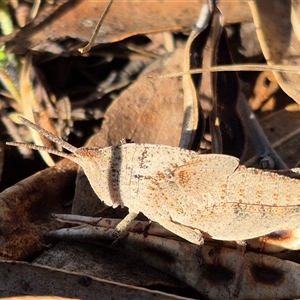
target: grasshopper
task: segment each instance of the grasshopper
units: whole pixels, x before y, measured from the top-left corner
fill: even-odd
[[[202,245],[204,236],[219,240],[233,241],[249,239],[268,234],[274,231],[282,229],[294,229],[299,227],[300,219],[300,181],[274,173],[246,167],[239,165],[239,160],[232,156],[217,154],[209,154],[205,155],[185,149],[163,145],[130,143],[121,145],[102,148],[77,148],[35,124],[25,119],[20,117],[21,121],[39,132],[49,139],[59,144],[72,153],[67,153],[41,146],[25,143],[9,142],[8,145],[28,147],[32,149],[45,151],[69,159],[82,167],[93,189],[97,195],[106,205],[114,207],[123,206],[129,207],[129,213],[117,227],[120,231],[125,230],[129,223],[141,212],[151,220],[159,223],[167,229],[184,239],[195,244]]]

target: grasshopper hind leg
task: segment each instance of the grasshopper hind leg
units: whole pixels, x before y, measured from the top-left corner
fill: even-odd
[[[168,230],[172,232],[182,238],[192,243],[200,246],[204,244],[204,240],[202,234],[199,230],[195,229],[176,223],[164,219],[160,220],[156,220],[156,221]]]

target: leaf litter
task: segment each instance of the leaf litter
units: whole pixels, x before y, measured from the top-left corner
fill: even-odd
[[[88,121],[77,121],[74,128],[73,139],[76,144],[80,138],[87,130],[81,128],[86,128],[89,123],[89,134],[94,132],[100,118],[104,115],[103,130],[105,131],[100,131],[100,142],[96,139],[96,145],[101,147],[118,144],[121,138],[131,138],[138,143],[142,142],[160,144],[165,144],[177,146],[180,139],[181,124],[183,120],[184,111],[180,108],[173,107],[173,105],[163,101],[164,97],[168,97],[177,101],[179,107],[181,100],[183,104],[183,96],[180,77],[175,79],[172,83],[166,82],[166,78],[158,78],[158,74],[163,76],[167,74],[178,72],[182,70],[179,62],[178,71],[174,70],[162,69],[157,71],[157,75],[145,76],[139,79],[119,96],[115,89],[111,89],[108,94],[99,91],[99,86],[101,86],[101,82],[111,82],[117,86],[119,80],[123,80],[116,75],[122,70],[121,65],[125,66],[130,62],[139,59],[145,64],[155,60],[154,56],[158,54],[167,53],[162,44],[157,47],[154,51],[155,55],[150,55],[149,57],[149,51],[140,51],[143,49],[150,49],[149,45],[154,41],[153,37],[147,37],[147,33],[152,33],[152,29],[145,33],[142,28],[139,34],[146,34],[143,38],[131,36],[135,34],[128,30],[128,39],[115,43],[104,45],[100,45],[104,35],[99,34],[100,38],[100,44],[95,46],[86,56],[86,60],[82,60],[74,50],[82,46],[88,39],[86,33],[84,39],[80,38],[76,41],[75,40],[67,42],[68,35],[61,34],[66,38],[66,44],[61,43],[62,37],[57,38],[58,42],[53,43],[53,39],[48,39],[49,43],[41,47],[44,49],[56,47],[56,53],[67,53],[70,58],[65,58],[59,57],[60,62],[56,65],[56,71],[50,66],[54,66],[55,59],[49,54],[45,54],[34,52],[33,61],[36,70],[45,76],[43,83],[46,87],[47,92],[52,105],[55,107],[57,99],[67,95],[71,105],[71,113],[67,118],[70,120],[82,120],[78,113]],[[255,280],[256,289],[250,288],[253,286],[245,276],[245,271],[239,290],[239,299],[247,298],[266,299],[267,297],[274,298],[264,287],[267,278],[274,278],[272,282],[274,285],[272,289],[278,298],[297,297],[297,288],[291,286],[292,283],[282,282],[280,274],[288,274],[285,272],[297,272],[292,270],[291,265],[285,260],[272,261],[269,266],[267,263],[270,256],[261,254],[256,258],[252,257],[250,261],[243,264],[246,269],[251,271],[252,276]],[[227,260],[223,263],[219,264],[222,252],[227,253],[231,252],[235,260],[240,259],[240,253],[233,249],[227,251],[228,248],[221,246],[213,248],[221,247],[222,250],[216,250],[216,255],[211,263],[205,262],[203,267],[206,267],[203,277],[204,289],[198,289],[199,281],[190,282],[191,278],[186,278],[183,276],[191,273],[186,270],[170,270],[169,267],[161,267],[163,271],[168,272],[186,282],[201,294],[213,299],[221,295],[217,293],[213,294],[215,290],[219,291],[220,285],[214,289],[213,285],[221,281],[213,275],[218,273],[222,274],[223,280],[228,277],[228,282],[222,281],[222,286],[226,288],[231,281],[231,288],[226,290],[232,290],[234,287],[232,282],[234,275],[228,276],[236,272],[236,266],[228,271],[226,265]],[[52,229],[46,223],[37,234],[25,237],[21,234],[18,239],[18,243],[15,243],[15,248],[9,248],[9,244],[3,244],[3,253],[9,253],[8,257],[12,259],[23,259],[30,256],[38,249],[44,246],[42,242],[46,232]],[[290,153],[289,149],[295,149],[297,144],[291,145],[287,144],[290,138],[297,138],[297,132],[292,133],[293,129],[287,127],[279,136],[286,136],[285,140],[273,134],[275,143],[280,140],[280,145],[282,149],[279,153],[282,161],[287,163],[289,167],[293,167],[299,159],[296,155],[296,151]],[[35,232],[35,224],[40,222],[36,214],[31,218],[30,213],[23,210],[28,206],[20,207],[17,206],[21,213],[19,217],[16,213],[16,217],[17,228],[11,228],[13,234],[8,235],[13,240],[14,233],[20,233],[18,220],[24,219],[23,224]],[[185,38],[184,36],[192,27],[196,22],[196,14],[195,20],[191,21],[189,29],[183,29],[185,25],[176,30],[180,31],[184,34],[174,34],[174,42],[175,48],[183,44]],[[295,117],[296,121],[297,110],[283,110],[276,112],[279,118],[290,120],[289,115]],[[247,150],[241,158],[243,162],[248,160],[252,157],[253,162],[253,148],[249,147],[250,143],[243,142],[243,147]],[[93,215],[101,210],[103,215],[112,216],[110,211],[97,206],[91,205],[93,209],[87,209],[88,214]],[[200,148],[203,151],[210,151],[211,147],[210,143],[211,138],[202,139]],[[242,86],[242,90],[245,91],[245,87],[253,85],[252,75],[240,75],[246,83]],[[293,231],[278,232],[277,239],[284,240],[293,235]],[[275,95],[275,103],[278,102],[284,107],[287,105],[282,103],[291,103],[291,100],[286,97],[277,98],[279,95]],[[266,249],[265,244],[273,238],[276,240],[276,235],[270,238],[261,238],[258,244],[260,249]],[[265,131],[269,137],[268,127],[271,133],[278,133],[277,128],[274,132],[274,125],[265,125],[262,121],[261,125]],[[139,70],[137,73],[132,73],[126,78],[126,84],[120,84],[123,88],[131,81],[135,80],[138,75]],[[174,242],[170,242],[172,251],[177,247],[188,247],[190,244]],[[35,43],[33,38],[33,44],[21,42],[19,49],[26,49],[38,50],[30,46]],[[217,142],[220,147],[227,139],[231,135],[223,135],[223,140],[213,138],[213,142]],[[139,249],[148,240],[144,235],[140,235],[141,241],[137,243]],[[15,188],[13,185],[11,190],[6,190],[8,199],[14,199],[13,193]],[[50,113],[50,106],[43,104],[46,109],[46,115],[57,118],[56,114]],[[94,102],[82,102],[81,99],[88,99],[91,95],[96,98]],[[32,247],[25,247],[25,240],[37,245]],[[112,99],[114,100],[113,104],[107,111],[106,115],[103,114]],[[84,211],[84,206],[90,206],[82,204],[79,209],[73,209],[73,211]],[[128,105],[132,99],[136,98],[136,106]],[[67,132],[71,129],[58,128],[58,132]],[[251,256],[253,252],[247,251],[243,258],[247,260],[248,254]],[[34,109],[33,110],[36,122],[37,115],[42,114]],[[78,185],[77,191],[85,189],[85,185]],[[232,294],[227,294],[224,291],[223,298],[230,298]],[[206,128],[213,128],[217,122],[212,122],[210,126],[206,126]],[[161,25],[162,30],[175,30]],[[51,209],[46,213],[58,212],[58,209]],[[4,103],[4,110],[8,109],[8,101]],[[283,292],[282,296],[277,292],[282,286]],[[195,57],[200,54],[192,52],[190,57]],[[288,84],[290,85],[289,90],[293,89],[292,79]],[[76,114],[72,107],[76,107],[76,101],[78,101]],[[166,243],[168,239],[163,238],[160,243]],[[162,94],[156,91],[161,88],[162,91],[167,88]],[[72,171],[66,171],[65,175],[75,171],[72,166]],[[196,87],[198,79],[194,77],[193,79]],[[270,111],[270,121],[275,111]],[[3,219],[4,221],[10,214],[4,214]],[[198,257],[198,262],[205,256],[203,251],[203,256]],[[278,121],[274,117],[274,124],[278,125]],[[32,189],[28,189],[29,198],[31,194]],[[12,45],[7,44],[8,48],[15,44],[16,38]],[[54,14],[52,18],[54,24],[56,19]],[[100,102],[97,98],[101,98],[101,106],[96,102]],[[4,252],[8,249],[16,249],[9,252]],[[203,135],[208,138],[209,131]],[[41,195],[37,195],[37,199],[43,196],[41,190]],[[248,21],[250,19],[243,19],[239,22]],[[259,111],[257,113],[258,117],[263,114]],[[201,75],[198,83],[201,87]],[[71,122],[66,122],[64,126],[68,126]],[[49,182],[48,177],[45,177],[45,182]],[[79,123],[86,125],[80,128]],[[114,49],[122,49],[122,51],[114,51]],[[159,101],[153,105],[154,99]],[[4,168],[3,177],[7,173]],[[207,248],[208,252],[212,252],[211,248]],[[27,207],[32,207],[34,201]],[[159,243],[154,248],[159,249]],[[175,110],[172,113],[170,106]],[[146,258],[145,261],[149,261],[152,259]],[[30,33],[29,26],[26,31]],[[292,294],[285,292],[291,290]],[[74,60],[70,65],[69,60]],[[82,103],[87,103],[81,108]],[[221,119],[222,124],[227,124]],[[38,216],[43,218],[43,217],[43,213]],[[112,31],[107,35],[108,39]],[[173,94],[167,94],[171,90]],[[228,130],[228,126],[222,127]],[[59,182],[63,187],[63,181]],[[249,242],[249,250],[252,244]],[[265,278],[263,274],[269,274]],[[257,61],[254,63],[261,63],[261,61]],[[124,241],[126,244],[130,239]],[[262,12],[265,15],[269,12]],[[122,23],[127,24],[123,19]],[[21,196],[26,197],[27,193]],[[293,93],[288,94],[293,97]],[[281,130],[284,126],[279,126]],[[188,253],[192,253],[191,248]],[[224,256],[229,260],[229,256]],[[256,291],[252,295],[251,291]],[[56,185],[55,180],[52,184]],[[5,234],[6,229],[2,230]],[[109,75],[111,79],[107,80]],[[172,121],[171,116],[175,118]],[[245,130],[247,136],[247,127]],[[44,188],[47,189],[47,183]],[[33,185],[30,183],[24,183],[26,184]],[[69,13],[73,10],[69,9]],[[126,36],[122,36],[122,40]],[[202,43],[206,43],[203,39]],[[101,69],[99,73],[99,65]],[[298,236],[295,232],[294,236]],[[159,255],[163,255],[161,251]],[[295,267],[297,271],[297,263]],[[165,130],[165,135],[162,130]]]

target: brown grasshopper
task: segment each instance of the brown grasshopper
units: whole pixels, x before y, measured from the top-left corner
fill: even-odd
[[[82,167],[94,191],[105,204],[112,207],[123,206],[128,207],[130,212],[116,228],[123,231],[140,211],[150,219],[157,222],[177,235],[195,244],[201,244],[203,240],[202,235],[219,240],[244,240],[264,235],[280,229],[294,229],[299,227],[300,217],[300,181],[273,173],[240,166],[237,158],[226,155],[215,154],[201,155],[195,152],[175,147],[151,144],[138,144],[132,143],[102,148],[76,148],[63,140],[24,118],[20,118],[24,123],[72,153],[70,154],[40,146],[23,143],[11,142],[7,145],[21,146],[44,151],[69,159]]]

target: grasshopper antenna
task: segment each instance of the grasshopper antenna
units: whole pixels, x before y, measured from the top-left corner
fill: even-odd
[[[37,131],[39,133],[43,135],[50,140],[60,145],[65,149],[71,152],[71,153],[75,153],[77,150],[77,148],[48,131],[28,120],[20,116],[19,115],[19,119],[26,125]],[[32,144],[20,142],[7,142],[6,144],[11,146],[24,147],[40,151],[45,151],[51,154],[54,154],[61,157],[67,158],[74,161],[75,157],[73,154],[65,153],[64,152],[53,149],[43,146]]]

